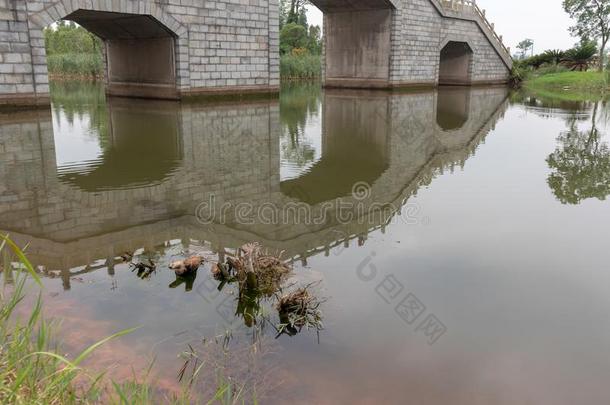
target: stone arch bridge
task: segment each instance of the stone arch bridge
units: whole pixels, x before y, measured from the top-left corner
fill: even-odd
[[[49,89],[43,29],[60,20],[73,20],[104,40],[107,92],[116,95],[152,98],[178,99],[186,96],[257,92],[276,93],[279,88],[279,19],[278,0],[221,0],[210,2],[185,0],[0,0],[0,104],[48,104]],[[373,87],[434,86],[440,84],[464,84],[503,83],[507,81],[512,62],[509,51],[473,0],[312,0],[324,13],[324,49],[323,80],[328,87]]]

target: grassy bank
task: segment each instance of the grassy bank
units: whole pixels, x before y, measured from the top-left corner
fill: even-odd
[[[218,373],[216,391],[208,398],[204,399],[189,392],[190,385],[185,386],[181,394],[159,397],[153,383],[148,381],[147,370],[142,375],[131,379],[116,382],[109,378],[106,372],[94,373],[82,366],[83,362],[100,347],[110,341],[133,331],[125,330],[100,340],[77,355],[69,358],[63,355],[61,346],[57,344],[57,323],[43,319],[42,285],[36,272],[21,249],[4,236],[0,234],[0,270],[4,284],[0,289],[0,403],[5,404],[81,405],[94,404],[145,404],[158,403],[181,404],[205,404],[218,403],[229,404],[245,402],[236,391],[235,385],[222,377],[220,370],[214,370]],[[28,291],[31,283],[39,290],[33,304],[26,308],[24,302],[33,293]],[[203,364],[193,373],[191,379],[196,378],[202,368]]]
[[[562,72],[538,75],[534,74],[525,81],[525,86],[530,89],[548,91],[567,90],[584,93],[602,93],[610,90],[609,80],[609,76],[608,72],[589,71],[585,72],[570,71]]]

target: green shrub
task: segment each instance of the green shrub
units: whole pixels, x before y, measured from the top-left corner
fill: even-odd
[[[54,27],[49,27],[44,30],[45,47],[48,55],[59,54],[75,54],[100,53],[103,46],[101,39],[79,26],[72,22],[62,21]]]
[[[529,68],[523,66],[515,63],[511,69],[510,74],[509,85],[514,88],[519,88],[526,79],[530,72]]]
[[[319,78],[321,74],[321,56],[306,53],[302,54],[286,54],[281,57],[280,64],[280,74],[283,79],[312,79]]]
[[[308,34],[307,30],[304,26],[294,23],[288,23],[281,28],[280,35],[280,50],[282,54],[288,54],[294,48],[306,48],[308,44]]]
[[[65,75],[94,76],[99,76],[103,74],[104,70],[104,62],[101,54],[53,54],[47,56],[48,69],[50,74]]]

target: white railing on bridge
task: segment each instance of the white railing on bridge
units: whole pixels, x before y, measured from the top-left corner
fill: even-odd
[[[489,22],[486,17],[486,12],[478,7],[476,0],[437,0],[444,9],[460,14],[469,14],[478,19],[482,26],[488,30],[492,36],[509,56],[511,56],[510,49],[504,45],[502,36],[497,34],[495,30],[494,24]]]

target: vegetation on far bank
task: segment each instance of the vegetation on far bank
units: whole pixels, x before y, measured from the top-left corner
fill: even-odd
[[[598,50],[596,44],[585,37],[582,41],[567,51],[557,50],[548,50],[539,54],[515,60],[511,76],[514,87],[518,87],[522,85],[531,90],[551,92],[555,93],[569,91],[575,93],[585,94],[594,93],[605,93],[609,88],[609,76],[606,70],[598,70],[599,66],[597,54]]]
[[[303,0],[280,0],[280,75],[282,79],[312,79],[319,78],[321,74],[321,52],[322,48],[321,35],[321,28],[316,25],[309,25],[307,19],[305,6],[307,2]]]
[[[103,76],[104,71],[103,44],[99,38],[81,27],[71,22],[63,21],[53,28],[48,28],[44,30],[45,45],[47,54],[47,62],[49,74],[53,76],[64,76],[86,78],[97,78]]]
[[[283,80],[292,80],[315,79],[319,78],[321,73],[321,59],[320,55],[304,54],[306,55],[290,53],[291,54],[282,55],[280,61],[280,75]]]
[[[58,54],[48,55],[47,60],[47,64],[50,75],[56,77],[80,78],[87,79],[93,79],[103,77],[104,67],[104,62],[101,54],[89,54],[91,53],[81,54],[70,53],[68,54]]]
[[[569,90],[584,93],[606,93],[608,89],[608,76],[603,72],[610,67],[606,51],[610,36],[610,10],[605,1],[600,2],[596,0],[562,0],[562,7],[575,23],[569,28],[569,32],[580,40],[571,49],[565,50],[553,49],[534,55],[534,41],[528,38],[522,41],[517,45],[518,53],[514,56],[515,62],[511,74],[511,82],[516,88],[525,82],[526,87],[543,91]]]

